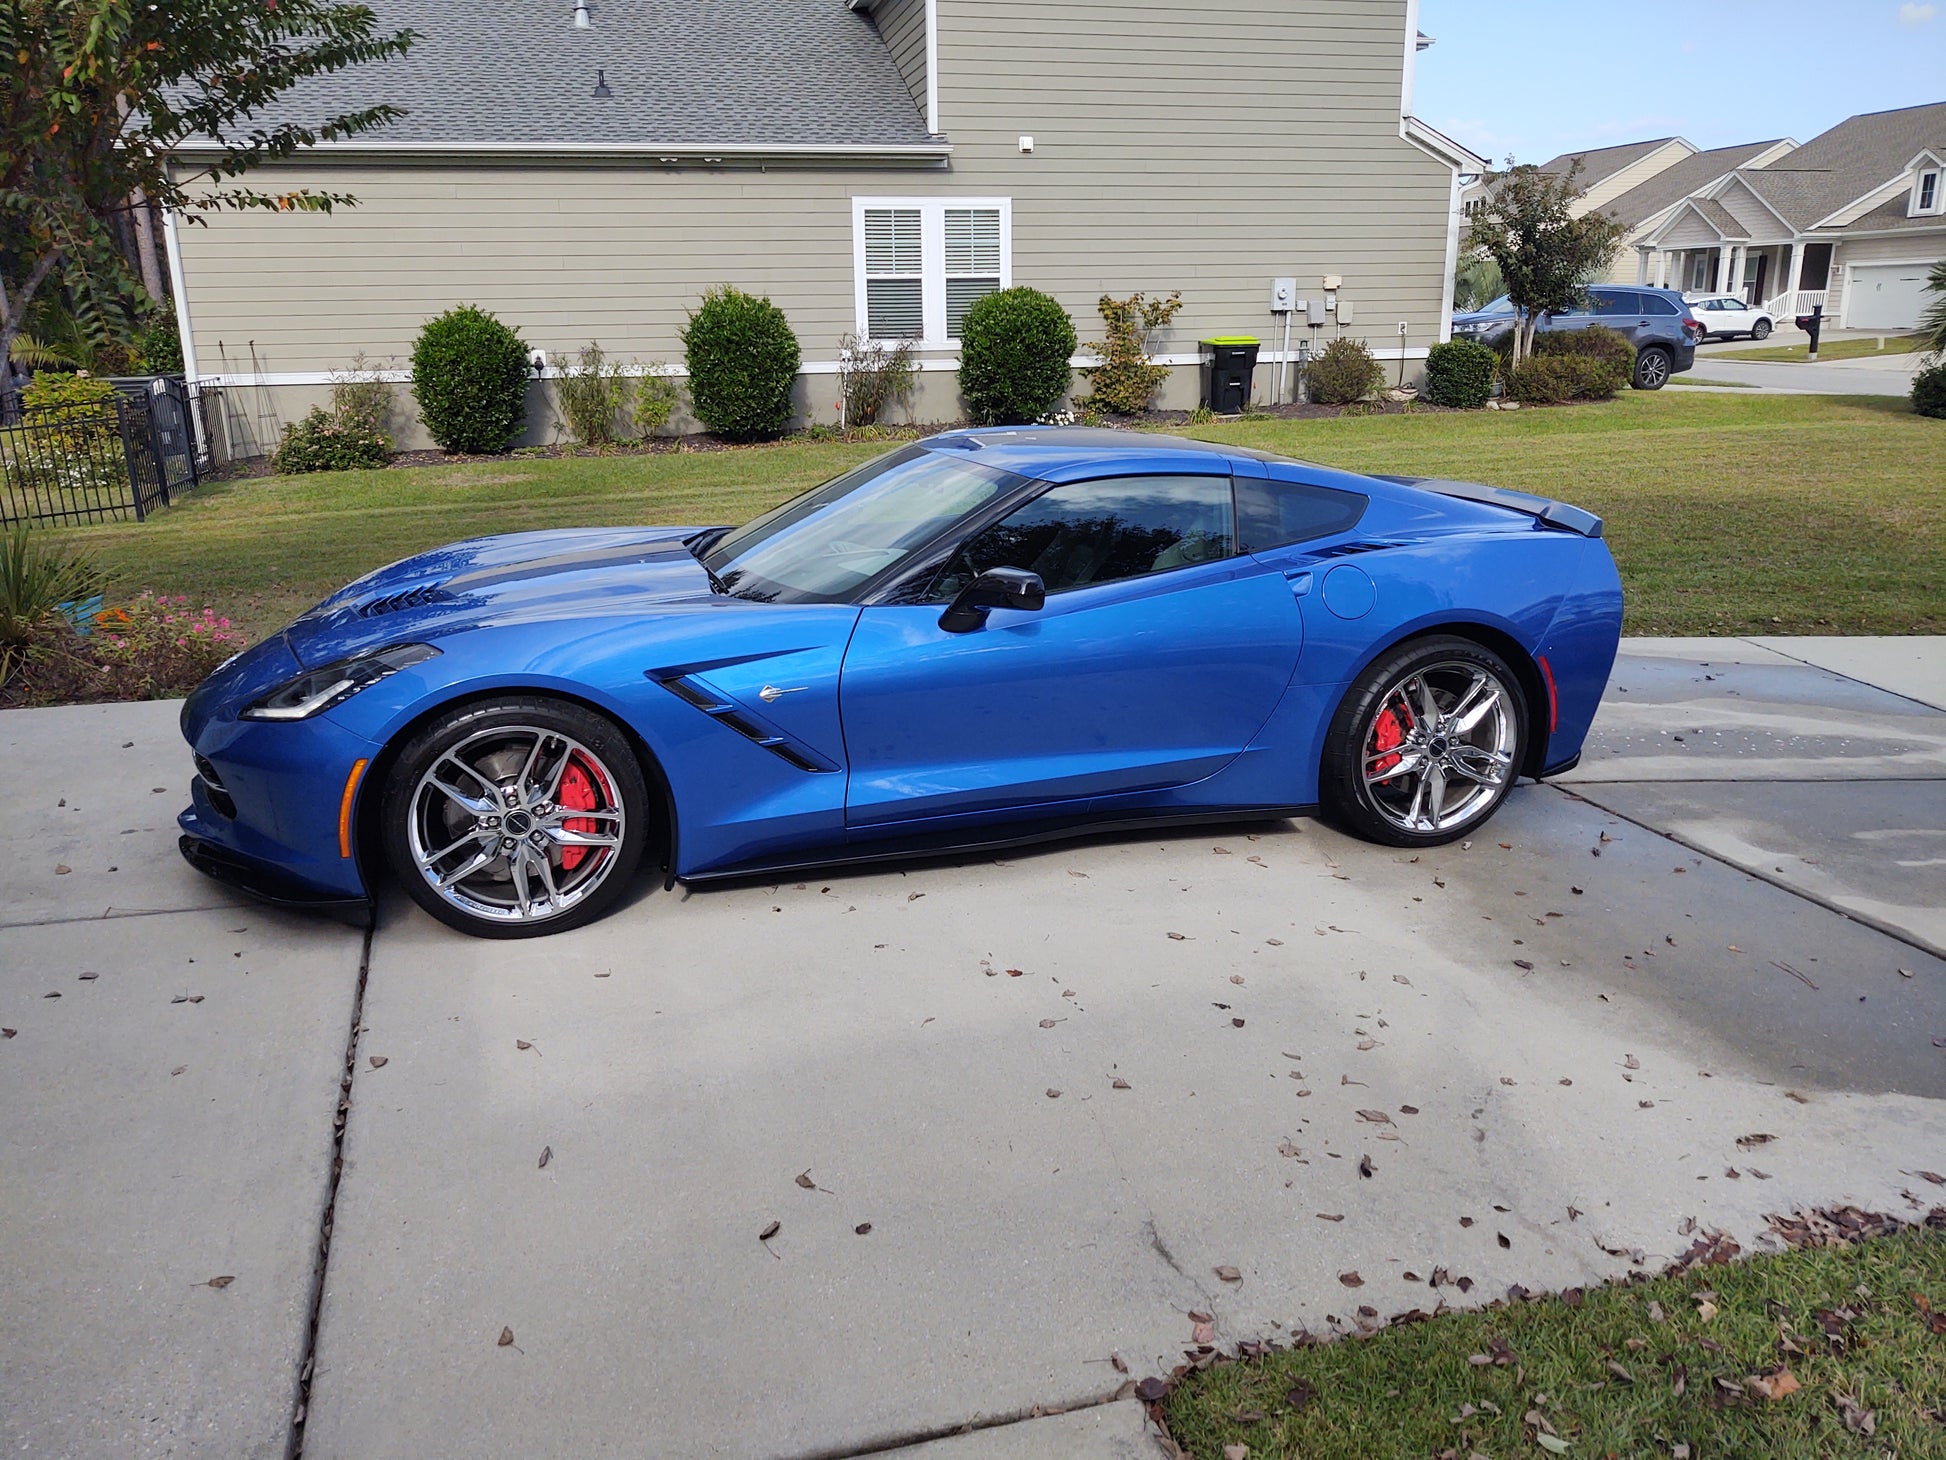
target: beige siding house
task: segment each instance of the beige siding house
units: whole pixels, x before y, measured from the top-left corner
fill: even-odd
[[[1890,332],[1916,328],[1925,306],[1926,271],[1946,254],[1946,103],[1854,116],[1791,151],[1756,157],[1685,193],[1678,202],[1636,231],[1636,281],[1696,291],[1737,292],[1784,322],[1819,305],[1835,327]]]
[[[679,328],[705,288],[725,282],[769,296],[786,311],[803,345],[802,419],[833,422],[839,338],[852,333],[914,341],[922,371],[912,419],[956,420],[957,320],[979,294],[1019,282],[1049,291],[1067,307],[1083,340],[1100,337],[1099,295],[1181,291],[1185,305],[1158,349],[1175,370],[1162,404],[1193,404],[1199,337],[1252,332],[1266,341],[1259,396],[1274,388],[1281,319],[1270,312],[1272,279],[1296,277],[1298,298],[1319,298],[1326,274],[1342,279],[1324,326],[1294,336],[1358,335],[1408,372],[1449,329],[1461,178],[1482,162],[1410,116],[1416,30],[1413,0],[1236,0],[1217,8],[1151,0],[1044,5],[1036,0],[644,0],[577,11],[569,0],[538,0],[502,10],[485,36],[470,0],[377,0],[381,20],[422,34],[408,58],[333,77],[288,101],[298,111],[391,100],[409,114],[369,137],[319,146],[258,176],[260,188],[310,187],[354,194],[358,205],[327,214],[226,214],[170,231],[183,336],[197,374],[221,388],[219,451],[259,453],[359,354],[402,374],[422,321],[459,302],[491,309],[554,361],[594,339],[614,356],[680,365]],[[543,384],[530,411],[530,440],[554,434]],[[425,444],[411,423],[400,445]]]

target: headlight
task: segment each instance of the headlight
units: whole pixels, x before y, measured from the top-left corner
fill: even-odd
[[[342,661],[307,672],[242,710],[241,718],[272,721],[291,721],[307,719],[345,700],[366,687],[395,672],[439,655],[441,651],[428,644],[411,644],[392,647]]]

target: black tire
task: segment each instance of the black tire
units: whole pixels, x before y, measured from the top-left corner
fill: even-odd
[[[1640,390],[1658,390],[1666,384],[1672,372],[1673,361],[1669,352],[1661,346],[1649,346],[1638,352],[1632,384],[1634,388]]]
[[[1772,324],[1767,320],[1759,320],[1750,333],[1750,338],[1754,341],[1761,341],[1767,338],[1772,332]]]
[[[380,803],[380,834],[389,865],[409,895],[431,915],[459,931],[486,938],[525,938],[578,927],[604,915],[626,894],[655,829],[643,771],[627,738],[613,722],[577,704],[545,697],[512,695],[459,706],[429,723],[403,747],[387,775]],[[431,783],[437,766],[443,786]]]
[[[1501,656],[1475,641],[1448,634],[1409,641],[1377,659],[1343,697],[1328,731],[1319,779],[1324,811],[1339,825],[1364,839],[1386,845],[1413,847],[1442,845],[1474,832],[1495,813],[1517,780],[1527,748],[1527,705],[1519,677]],[[1485,676],[1495,698],[1491,739],[1493,759],[1505,758],[1497,786],[1486,786],[1475,773],[1489,753],[1480,728],[1448,739],[1436,717],[1411,713],[1422,701],[1414,684],[1432,689],[1433,703],[1444,713],[1467,708],[1460,689],[1476,675]],[[1420,747],[1431,753],[1432,773],[1417,771],[1416,779],[1439,786],[1431,805],[1431,825],[1421,825],[1419,791],[1410,789],[1410,810],[1401,815],[1416,769],[1405,759]],[[1469,788],[1456,804],[1447,791],[1453,783]],[[1401,750],[1388,767],[1383,758],[1395,744]],[[1400,696],[1404,694],[1404,715],[1419,722],[1408,725],[1401,716]],[[1441,815],[1443,804],[1454,804],[1450,821]],[[1462,752],[1469,771],[1455,769]],[[1389,732],[1382,723],[1387,714],[1394,716]],[[1389,769],[1397,773],[1381,779],[1377,773]]]

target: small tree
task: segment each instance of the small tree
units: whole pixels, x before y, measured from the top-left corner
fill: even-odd
[[[1179,291],[1166,298],[1149,299],[1140,292],[1121,300],[1104,293],[1097,304],[1106,326],[1106,345],[1088,344],[1083,347],[1104,361],[1101,365],[1082,367],[1080,373],[1094,385],[1088,405],[1120,415],[1138,415],[1147,410],[1156,390],[1167,377],[1168,368],[1152,363],[1149,352],[1150,335],[1166,326],[1182,306]]]
[[[1532,165],[1513,165],[1509,159],[1509,169],[1497,178],[1470,230],[1468,244],[1489,256],[1501,271],[1504,289],[1516,310],[1511,362],[1516,365],[1529,354],[1540,314],[1569,308],[1579,297],[1586,282],[1611,262],[1626,231],[1622,224],[1598,210],[1575,216],[1572,207],[1583,191],[1577,184],[1578,163],[1564,174],[1547,173]]]
[[[302,187],[270,194],[229,184],[245,170],[289,157],[310,143],[356,136],[403,114],[384,103],[334,111],[327,91],[312,93],[316,118],[310,123],[264,120],[261,115],[299,83],[404,54],[414,33],[382,30],[371,7],[334,0],[60,0],[10,0],[0,11],[0,46],[7,72],[0,94],[0,360],[7,359],[42,289],[58,284],[82,326],[100,343],[113,337],[115,316],[139,312],[142,287],[121,251],[116,234],[127,218],[144,227],[152,204],[194,223],[214,209],[326,210],[354,201],[347,195]],[[376,72],[364,71],[334,92],[343,97],[362,91]],[[209,149],[192,156],[181,151],[185,143]]]

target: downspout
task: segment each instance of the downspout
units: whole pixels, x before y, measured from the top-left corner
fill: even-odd
[[[199,376],[185,277],[177,228],[173,212],[165,208],[163,212],[164,236],[169,268],[170,282],[184,366],[185,380],[193,392]],[[190,414],[199,467],[209,464],[210,454],[201,412],[192,408]]]

